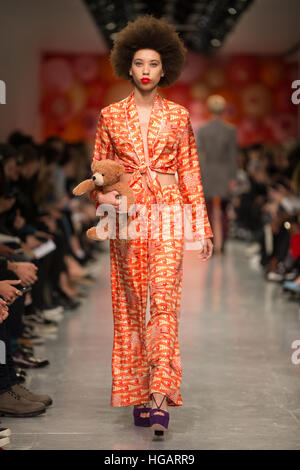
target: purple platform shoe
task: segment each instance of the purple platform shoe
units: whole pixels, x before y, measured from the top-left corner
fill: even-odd
[[[136,426],[140,426],[149,427],[150,425],[150,418],[148,417],[141,417],[140,414],[142,413],[146,413],[150,412],[151,408],[145,406],[141,408],[135,408],[134,406],[133,413],[134,419],[134,423]]]
[[[157,408],[151,409],[150,412],[150,426],[153,431],[154,429],[154,435],[157,436],[162,436],[164,435],[164,431],[167,430],[169,421],[169,412],[166,411],[161,409],[161,405],[163,404],[163,402],[167,397],[165,394],[164,396],[160,405],[160,406],[158,406],[154,396],[152,393],[152,396]],[[159,411],[163,413],[163,415],[158,414],[154,414],[158,411]]]

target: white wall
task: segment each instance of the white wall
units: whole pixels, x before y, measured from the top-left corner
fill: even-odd
[[[85,6],[81,0],[16,0],[0,1],[0,79],[6,82],[6,104],[0,104],[0,140],[6,139],[9,133],[17,128],[26,133],[31,133],[39,142],[40,134],[38,109],[39,101],[39,74],[40,54],[44,51],[105,53],[107,48]]]

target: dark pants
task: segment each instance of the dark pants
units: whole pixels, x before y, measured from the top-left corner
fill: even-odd
[[[282,225],[278,233],[273,233],[273,248],[272,253],[267,253],[265,243],[264,233],[263,232],[260,240],[261,244],[261,265],[266,266],[272,259],[276,259],[277,263],[283,262],[288,254],[290,243],[290,232]]]
[[[56,245],[56,249],[42,258],[31,261],[39,268],[37,273],[38,279],[32,286],[32,298],[34,306],[39,309],[43,309],[47,303],[45,295],[45,286],[50,285],[50,292],[57,290],[59,287],[59,282],[60,272],[67,270],[63,259],[65,254],[68,252],[66,245],[67,245],[63,235],[55,235],[53,240]]]
[[[14,303],[9,306],[9,312],[10,312],[9,316],[5,321],[10,334],[10,338],[15,339],[19,338],[22,334],[23,330],[22,316],[24,312],[24,299],[25,301],[24,294],[15,300]],[[12,271],[8,270],[3,270],[0,274],[0,280],[17,280],[18,276]],[[18,288],[18,284],[14,287]]]
[[[7,392],[10,388],[18,382],[18,380],[15,371],[14,364],[12,360],[11,347],[10,342],[11,338],[8,326],[8,321],[9,317],[0,325],[0,340],[4,343],[6,351],[5,360],[5,364],[0,363],[0,394]],[[9,312],[9,316],[14,315],[12,313],[10,305]]]

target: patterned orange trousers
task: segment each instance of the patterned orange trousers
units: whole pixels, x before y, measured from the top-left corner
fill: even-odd
[[[184,238],[173,231],[176,223],[172,217],[167,234],[164,228],[163,217],[164,209],[160,211],[160,219],[156,219],[156,232],[149,221],[153,212],[152,206],[155,202],[155,197],[143,189],[136,200],[146,210],[143,225],[146,229],[141,237],[130,239],[110,238],[111,286],[114,327],[114,336],[112,360],[112,381],[111,406],[116,407],[145,403],[150,401],[154,392],[166,394],[168,406],[181,406],[183,402],[180,391],[182,368],[178,340],[178,331],[183,272]],[[183,201],[177,184],[162,186],[164,207],[175,204],[183,215]],[[150,318],[146,326],[146,316],[148,289],[150,301]],[[137,214],[141,214],[138,209]]]

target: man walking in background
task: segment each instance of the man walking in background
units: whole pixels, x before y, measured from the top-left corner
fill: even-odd
[[[196,134],[196,139],[199,162],[201,166],[203,177],[203,185],[207,208],[208,216],[211,221],[214,235],[215,245],[215,253],[224,253],[225,244],[228,233],[227,206],[230,197],[230,193],[236,176],[237,166],[237,145],[236,128],[232,125],[224,122],[221,117],[224,111],[226,104],[225,99],[219,95],[211,95],[207,101],[208,108],[212,115],[212,119],[207,123],[199,128]]]

